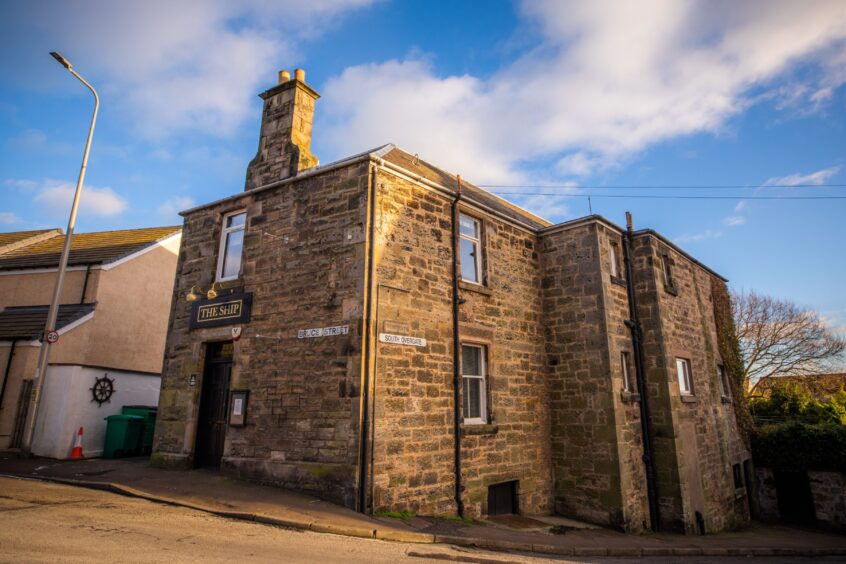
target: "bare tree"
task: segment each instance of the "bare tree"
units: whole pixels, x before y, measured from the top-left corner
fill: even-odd
[[[830,371],[836,363],[843,360],[841,355],[846,348],[846,339],[833,333],[816,311],[805,309],[789,301],[751,292],[732,293],[732,311],[739,341],[745,380],[753,383],[766,376],[783,375],[797,375]]]

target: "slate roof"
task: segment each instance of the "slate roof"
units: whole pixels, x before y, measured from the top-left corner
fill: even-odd
[[[39,339],[46,323],[49,306],[23,306],[7,307],[0,312],[0,340],[30,340]],[[93,311],[96,306],[95,302],[88,304],[82,304],[60,305],[56,326],[57,331]]]
[[[161,227],[74,234],[68,265],[73,266],[95,264],[104,264],[118,260],[166,238],[180,231],[181,227],[175,226]],[[58,265],[64,243],[64,235],[59,235],[0,255],[0,270],[53,267]]]
[[[526,224],[535,229],[540,229],[552,225],[550,222],[525,210],[514,204],[468,182],[462,177],[462,193],[470,200],[492,209],[516,221]],[[455,176],[394,146],[387,146],[392,147],[387,153],[380,155],[384,160],[418,174],[424,178],[455,191],[458,184]]]

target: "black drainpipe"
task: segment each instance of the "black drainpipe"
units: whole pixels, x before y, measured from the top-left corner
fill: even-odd
[[[80,301],[80,305],[85,304],[85,298],[87,290],[91,268],[91,264],[87,264],[86,270],[81,295]]]
[[[629,306],[630,318],[626,323],[631,331],[634,352],[637,384],[640,397],[639,407],[643,440],[643,461],[645,466],[651,529],[656,532],[660,530],[660,519],[653,451],[653,437],[651,428],[647,389],[645,374],[642,338],[642,329],[639,316],[633,277],[633,270],[631,258],[631,249],[633,238],[633,230],[631,214],[626,211],[626,220],[627,228],[623,241],[624,259],[626,270],[626,283]]]
[[[370,436],[369,414],[370,410],[370,371],[371,331],[372,320],[371,315],[374,266],[374,244],[376,197],[376,167],[372,167],[370,176],[368,222],[369,223],[367,237],[368,244],[367,269],[367,284],[365,288],[365,308],[362,328],[363,340],[364,370],[361,393],[362,397],[361,404],[362,413],[361,420],[359,458],[359,489],[358,510],[363,513],[367,513],[368,509],[367,503],[368,499],[367,491],[368,463],[369,458],[368,451]]]
[[[455,500],[458,517],[464,517],[464,506],[462,498],[463,487],[461,476],[461,431],[460,386],[461,382],[460,363],[459,308],[462,301],[459,295],[459,262],[458,258],[459,232],[459,223],[460,219],[458,205],[462,195],[461,190],[461,178],[457,175],[457,183],[456,196],[452,204],[452,251],[453,257],[452,274],[453,328],[453,396],[454,452],[454,464]]]
[[[17,340],[12,340],[6,365],[3,378],[2,386],[0,386],[0,410],[3,406],[3,401],[9,376],[13,358],[15,351]]]

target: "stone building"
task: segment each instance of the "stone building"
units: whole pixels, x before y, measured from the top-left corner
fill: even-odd
[[[734,330],[718,306],[726,297],[726,281],[653,230],[624,230],[599,215],[555,225],[391,145],[319,167],[309,149],[316,94],[299,70],[294,78],[280,72],[280,84],[263,93],[264,106],[258,154],[249,165],[245,192],[183,212],[184,228],[167,342],[153,463],[168,467],[219,466],[227,473],[311,492],[366,512],[409,510],[423,514],[559,513],[631,531],[654,528],[693,532],[719,530],[749,519],[745,482],[749,456],[735,420],[732,378],[723,367],[720,333]]]
[[[103,452],[107,416],[120,413],[122,405],[157,405],[166,331],[180,239],[180,227],[159,227],[151,228],[74,234],[60,300],[56,329],[60,338],[51,348],[31,450],[36,455],[60,459],[69,457],[79,428],[84,426],[83,449],[86,456],[98,456]],[[50,302],[65,237],[60,229],[0,233],[0,421],[0,450],[17,449],[23,445],[31,401],[31,393]]]

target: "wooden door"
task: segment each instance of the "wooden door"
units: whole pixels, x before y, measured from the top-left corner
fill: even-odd
[[[217,343],[208,345],[207,359],[202,384],[195,453],[195,462],[198,467],[219,468],[223,454],[227,420],[229,388],[232,366],[232,342],[228,343]]]

